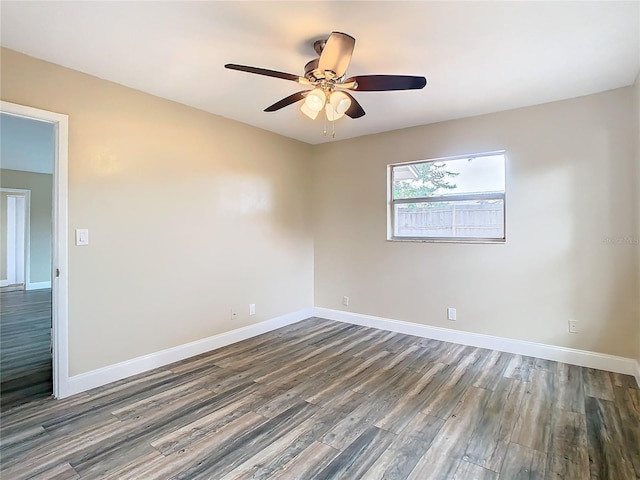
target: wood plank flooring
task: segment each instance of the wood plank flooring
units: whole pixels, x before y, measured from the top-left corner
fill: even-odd
[[[633,377],[313,318],[209,353],[59,401],[46,398],[2,412],[0,432],[1,475],[2,479],[194,479],[223,480],[256,479],[343,479],[448,480],[592,479],[625,480],[640,478],[640,393]]]
[[[6,409],[28,401],[52,395],[52,362],[50,352],[51,298],[51,289],[42,289],[29,291],[20,290],[0,293],[0,407]]]

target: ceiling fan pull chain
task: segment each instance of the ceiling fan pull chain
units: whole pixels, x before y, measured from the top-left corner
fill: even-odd
[[[335,113],[332,119],[332,139],[335,139]]]
[[[327,136],[327,118],[325,114],[323,117],[324,121],[323,136]]]

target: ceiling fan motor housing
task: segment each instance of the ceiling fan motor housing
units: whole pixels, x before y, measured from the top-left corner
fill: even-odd
[[[318,81],[325,80],[340,81],[341,79],[335,77],[335,72],[328,70],[324,71],[319,69],[319,58],[309,61],[305,66],[305,71],[304,76],[310,81],[314,83]]]
[[[339,81],[340,79],[336,78],[336,73],[329,70],[321,70],[319,67],[320,57],[329,39],[320,39],[315,41],[313,45],[314,50],[319,57],[308,62],[305,66],[305,78],[312,82],[316,82],[322,80],[330,80]]]
[[[326,44],[328,39],[319,39],[314,42],[313,47],[318,56],[320,56]]]
[[[324,78],[324,74],[318,69],[319,57],[308,62],[305,66],[305,70],[304,77],[313,82],[320,79]]]

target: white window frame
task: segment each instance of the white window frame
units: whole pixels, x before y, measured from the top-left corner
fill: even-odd
[[[508,161],[506,150],[470,154],[391,164],[387,165],[388,188],[387,233],[387,240],[391,241],[406,242],[451,243],[506,243],[506,213],[507,209],[506,192],[506,168]],[[395,236],[395,205],[410,203],[424,203],[454,201],[464,201],[467,200],[503,200],[503,237],[499,238],[483,237],[419,237]],[[445,163],[449,161],[472,158],[477,158],[500,155],[504,156],[505,180],[505,187],[503,192],[495,192],[468,194],[456,194],[425,197],[417,197],[405,199],[393,199],[394,167],[431,163]]]

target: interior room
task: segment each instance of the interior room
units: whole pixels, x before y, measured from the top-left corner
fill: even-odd
[[[16,366],[38,365],[29,375],[47,383],[46,392],[21,382],[1,386],[0,469],[1,478],[228,479],[640,479],[640,138],[640,2],[22,2],[0,2],[0,120],[3,246],[1,272],[5,281],[9,251],[32,251],[24,239],[46,223],[50,237],[39,246],[48,254],[21,289],[1,292],[2,379]],[[53,166],[43,173],[51,185],[44,195],[25,178],[26,155],[4,149],[18,135],[8,127],[19,121],[34,122],[53,134]],[[25,209],[24,222],[8,222],[27,200],[42,196],[50,200],[43,212]],[[39,343],[19,348],[16,334]]]

